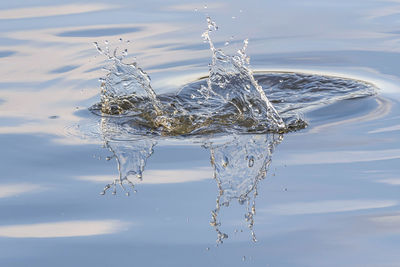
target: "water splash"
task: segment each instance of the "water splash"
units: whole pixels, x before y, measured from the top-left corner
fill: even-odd
[[[112,65],[107,70],[107,74],[101,81],[101,102],[92,106],[90,110],[99,116],[100,133],[97,135],[104,140],[106,146],[112,153],[117,162],[119,175],[104,187],[102,195],[112,188],[112,193],[116,195],[118,185],[128,195],[130,191],[126,185],[134,189],[136,181],[141,181],[147,160],[152,155],[158,136],[191,136],[202,138],[204,147],[210,150],[211,161],[218,190],[216,201],[216,208],[212,210],[211,224],[217,233],[217,244],[229,237],[222,230],[222,223],[219,217],[222,207],[228,206],[234,199],[246,207],[245,217],[254,242],[257,241],[254,228],[256,210],[255,201],[258,191],[259,182],[265,178],[271,161],[274,148],[283,140],[282,133],[301,129],[308,126],[301,114],[336,101],[370,96],[376,94],[376,88],[369,83],[345,78],[297,73],[271,72],[255,73],[251,70],[246,52],[248,41],[244,41],[243,47],[234,55],[227,55],[213,44],[210,34],[217,29],[216,23],[207,17],[207,28],[202,37],[209,44],[212,56],[208,77],[193,82],[182,87],[177,93],[157,95],[151,85],[149,76],[135,63],[124,63],[128,51],[110,50],[108,42],[104,49],[95,43],[97,50],[108,58]],[[216,134],[228,134],[230,141],[219,143],[212,138]],[[92,138],[95,131],[90,131]]]
[[[95,42],[97,50],[108,58],[112,65],[107,70],[107,74],[101,81],[101,102],[92,106],[90,110],[103,118],[107,117],[119,124],[119,128],[131,135],[185,136],[190,135],[201,135],[223,133],[241,134],[246,133],[283,133],[304,128],[308,125],[301,114],[315,108],[339,100],[369,96],[376,93],[376,89],[373,85],[360,81],[336,77],[295,73],[279,73],[275,72],[255,73],[251,70],[246,52],[248,41],[244,41],[243,47],[234,55],[227,55],[220,49],[215,47],[210,36],[212,32],[217,30],[217,26],[211,19],[207,17],[207,30],[202,34],[203,40],[209,44],[212,55],[208,77],[194,82],[182,87],[177,93],[163,94],[157,95],[151,86],[150,79],[146,72],[141,69],[136,62],[130,63],[124,63],[126,55],[125,51],[119,52],[118,48],[110,49],[109,44],[103,49]]]
[[[164,95],[156,95],[150,84],[150,78],[142,69],[138,67],[136,62],[129,64],[123,62],[123,57],[118,57],[116,50],[112,53],[107,49],[102,49],[96,44],[98,51],[107,56],[112,62],[112,66],[103,80],[101,86],[102,90],[101,102],[91,107],[91,111],[102,116],[121,116],[129,117],[132,130],[140,134],[166,135],[170,136],[179,135],[195,135],[213,133],[284,132],[286,128],[282,119],[269,101],[261,86],[257,83],[249,66],[249,58],[245,52],[248,43],[246,39],[243,48],[238,51],[237,55],[227,55],[220,49],[215,49],[209,33],[217,28],[214,22],[207,18],[208,27],[202,36],[209,43],[212,54],[212,60],[207,81],[207,86],[202,85],[194,90],[187,91],[182,90],[176,94]]]
[[[209,45],[212,52],[212,62],[210,66],[209,75],[207,82],[207,90],[203,89],[198,91],[207,99],[214,96],[221,99],[221,108],[225,108],[228,103],[234,108],[233,112],[240,115],[244,121],[253,121],[251,128],[261,127],[276,132],[285,128],[284,122],[268,99],[263,89],[254,78],[253,73],[249,65],[250,59],[246,54],[246,49],[248,45],[248,39],[244,40],[243,47],[237,51],[237,55],[230,56],[225,54],[221,49],[216,49],[210,37],[210,33],[218,29],[215,22],[208,17],[207,19],[208,27],[202,36]]]
[[[108,44],[103,50],[96,41],[94,44],[98,52],[106,56],[112,63],[110,68],[106,69],[107,73],[106,77],[100,79],[101,83],[101,112],[108,114],[121,114],[127,111],[134,111],[134,106],[131,104],[136,101],[148,101],[153,107],[154,110],[158,115],[162,109],[161,103],[157,99],[156,94],[152,88],[150,82],[150,78],[145,71],[138,67],[136,62],[130,63],[124,63],[123,61],[127,54],[127,49],[123,50],[122,54],[119,55],[117,46],[111,53]]]

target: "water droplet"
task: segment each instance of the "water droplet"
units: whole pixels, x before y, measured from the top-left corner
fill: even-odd
[[[232,19],[236,19],[236,16],[232,16]]]
[[[254,156],[250,156],[249,159],[248,163],[248,167],[253,167],[254,165]]]
[[[211,248],[207,247],[206,250],[209,251],[210,249]]]
[[[119,38],[119,42],[122,42],[124,40],[121,38]]]
[[[207,9],[209,7],[206,5],[204,5],[204,9]]]
[[[246,261],[246,256],[243,256],[242,259],[242,261]]]
[[[109,43],[108,40],[105,40],[104,43],[106,45],[110,44]]]
[[[198,8],[195,8],[194,11],[197,12],[198,10]]]
[[[225,156],[224,156],[222,160],[222,166],[225,168],[228,166],[229,162],[228,158]]]

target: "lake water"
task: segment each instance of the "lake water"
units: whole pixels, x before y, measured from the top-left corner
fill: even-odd
[[[313,266],[400,266],[400,67],[400,2],[395,0],[301,1],[226,1],[214,2],[148,1],[144,3],[121,1],[40,1],[2,2],[0,6],[0,141],[3,151],[0,155],[0,266]],[[290,95],[292,105],[304,100],[300,116],[309,126],[283,134],[230,134],[178,136],[130,135],[133,130],[122,123],[97,116],[87,109],[100,100],[100,79],[107,73],[102,69],[110,64],[92,44],[129,51],[126,60],[136,61],[150,76],[152,87],[158,95],[173,93],[207,75],[212,54],[201,36],[207,27],[206,16],[211,17],[220,27],[213,35],[214,45],[231,54],[242,47],[244,39],[249,38],[247,53],[256,78],[281,113],[279,84],[289,82],[292,72],[300,73],[300,89],[309,88],[309,75],[320,75],[331,81],[339,78],[318,105],[312,105],[314,89],[318,89],[321,83],[314,83],[311,92]],[[348,86],[349,81],[369,86],[378,91],[364,95],[339,96]],[[123,179],[125,191],[117,182],[128,173],[142,174],[142,181],[131,175],[132,187]],[[111,187],[101,194],[108,183]]]

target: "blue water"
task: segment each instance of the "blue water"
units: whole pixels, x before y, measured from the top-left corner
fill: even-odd
[[[400,166],[400,110],[399,31],[400,5],[396,1],[356,0],[333,1],[223,1],[212,3],[185,1],[149,1],[144,3],[127,1],[101,2],[37,1],[1,2],[0,7],[0,141],[2,151],[0,158],[0,266],[334,266],[400,266]],[[248,54],[252,68],[259,71],[294,71],[359,79],[373,84],[380,89],[376,96],[330,103],[302,114],[309,124],[306,129],[286,134],[276,146],[266,178],[258,183],[254,229],[258,242],[254,243],[244,217],[246,206],[233,201],[219,212],[220,227],[229,237],[216,248],[217,233],[211,225],[211,211],[215,208],[218,189],[210,162],[210,149],[201,146],[204,140],[159,138],[152,154],[147,160],[142,182],[135,184],[136,192],[127,197],[119,187],[115,196],[108,192],[103,196],[98,193],[118,175],[116,160],[105,160],[111,153],[96,136],[91,134],[93,115],[87,108],[100,100],[100,77],[104,77],[105,58],[98,54],[92,43],[105,41],[128,49],[129,53],[151,77],[153,88],[160,94],[174,91],[207,74],[211,53],[201,37],[206,27],[205,18],[208,14],[220,25],[213,43],[232,53],[241,47],[243,39],[249,38]]]

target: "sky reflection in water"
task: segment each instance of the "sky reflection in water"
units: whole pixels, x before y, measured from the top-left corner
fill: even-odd
[[[67,1],[26,3],[1,2],[0,49],[1,64],[0,81],[0,141],[2,145],[0,184],[0,266],[25,266],[32,264],[43,266],[110,266],[134,263],[149,266],[343,266],[396,266],[400,260],[398,252],[400,246],[399,207],[399,91],[399,26],[400,4],[396,1],[355,0],[338,2],[311,1],[225,2],[206,3],[173,1],[148,3],[142,6],[130,1],[116,1],[113,5],[94,2],[71,4]],[[252,243],[245,217],[247,206],[234,201],[220,211],[221,231],[230,235],[221,246],[214,248],[216,233],[209,223],[219,192],[210,163],[211,147],[203,148],[204,141],[160,139],[147,163],[142,180],[136,183],[137,194],[126,197],[118,191],[116,195],[99,196],[102,186],[118,176],[115,162],[103,160],[111,153],[95,138],[70,135],[73,127],[92,129],[97,122],[86,109],[98,100],[99,88],[98,78],[103,76],[104,57],[98,56],[92,45],[93,41],[119,43],[119,38],[123,38],[123,44],[149,74],[158,93],[171,92],[207,73],[210,56],[207,46],[201,44],[205,13],[216,19],[221,28],[215,42],[222,45],[233,36],[232,44],[225,48],[234,52],[243,39],[250,38],[248,51],[254,70],[297,70],[356,78],[372,82],[380,88],[379,98],[343,101],[305,115],[311,125],[308,129],[286,135],[274,152],[267,177],[259,184],[254,228],[259,243]],[[242,151],[238,148],[228,156],[239,156]]]

